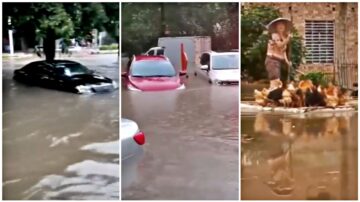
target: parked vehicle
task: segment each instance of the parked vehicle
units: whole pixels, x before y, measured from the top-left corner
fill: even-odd
[[[13,78],[18,81],[26,84],[38,86],[70,92],[83,94],[84,93],[95,93],[113,91],[118,87],[117,83],[109,78],[97,74],[92,70],[90,70],[86,67],[77,62],[66,60],[55,60],[51,62],[43,61],[38,61],[30,63],[20,69],[15,70]]]
[[[220,84],[218,85],[227,84],[238,84],[240,79],[239,58],[239,52],[216,52],[212,51],[208,52],[202,54],[200,58],[200,65],[198,65],[194,73],[195,76],[200,75],[204,77],[208,80],[210,84]]]
[[[165,47],[153,47],[149,49],[144,55],[153,56],[163,56],[165,52]]]
[[[155,91],[174,90],[185,89],[185,86],[181,77],[179,73],[177,73],[173,66],[167,57],[163,56],[151,56],[142,55],[138,56],[134,56],[132,59],[130,65],[129,63],[127,71],[122,73],[122,78],[123,76],[125,86],[130,90],[139,91]]]
[[[121,171],[122,179],[122,189],[126,188],[131,185],[136,178],[137,174],[137,170],[138,164],[141,159],[143,153],[143,149],[142,147],[145,143],[145,134],[139,130],[138,125],[134,121],[127,119],[121,118],[121,132],[120,136],[121,142],[121,157],[122,173]]]
[[[151,56],[159,56],[163,55],[169,58],[170,61],[177,71],[181,70],[180,69],[181,61],[181,45],[182,43],[188,59],[189,67],[190,69],[200,62],[199,58],[201,53],[211,51],[211,38],[208,36],[190,36],[188,37],[162,37],[158,39],[158,46],[150,48],[145,54]]]

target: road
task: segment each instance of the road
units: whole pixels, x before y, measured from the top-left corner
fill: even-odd
[[[80,95],[34,87],[25,86],[12,80],[12,73],[14,69],[19,68],[38,58],[32,59],[19,59],[7,60],[3,62],[3,199],[119,199],[119,193],[119,112],[119,100],[118,91],[107,94],[95,95]],[[117,54],[113,55],[90,55],[79,58],[68,58],[77,61],[94,70],[119,82]]]
[[[238,173],[239,166],[238,131],[238,86],[221,86],[211,85],[204,79],[190,75],[185,90],[161,92],[135,92],[122,89],[122,117],[136,121],[147,137],[143,156],[136,169],[132,185],[122,188],[122,199],[134,199],[153,200],[157,199],[184,200],[230,199],[235,200],[239,198]],[[122,165],[122,175],[127,175],[126,165]]]

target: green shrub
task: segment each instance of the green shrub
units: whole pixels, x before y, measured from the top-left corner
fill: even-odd
[[[321,72],[311,72],[300,76],[300,80],[311,80],[314,85],[317,85],[326,86],[330,80],[329,79],[325,73]]]
[[[103,50],[118,50],[119,48],[118,44],[112,44],[110,45],[103,45],[98,49]]]

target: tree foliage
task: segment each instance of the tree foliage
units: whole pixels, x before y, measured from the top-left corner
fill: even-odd
[[[238,3],[124,3],[122,6],[122,50],[131,54],[141,53],[150,47],[156,46],[158,37],[163,36],[163,24],[169,32],[168,36],[211,36],[213,39],[223,37],[222,48],[238,47],[238,42],[230,40],[231,33],[238,30],[238,22],[234,18],[238,19]],[[162,11],[164,15],[162,19]]]
[[[100,31],[106,31],[111,35],[118,39],[119,11],[119,3],[42,3],[3,3],[4,18],[8,18],[10,16],[12,20],[12,26],[16,31],[26,35],[27,32],[36,32],[36,39],[44,38],[44,49],[47,59],[53,59],[54,54],[49,52],[55,52],[55,47],[53,44],[57,38],[63,38],[68,39],[72,37],[84,37],[94,29],[98,29]]]
[[[327,86],[327,85],[330,80],[328,76],[323,72],[310,72],[306,74],[300,76],[300,80],[311,80],[314,85],[316,85]]]
[[[270,7],[259,6],[255,7],[246,8],[242,9],[241,24],[241,71],[247,71],[250,76],[257,80],[262,79],[267,77],[267,72],[266,74],[264,63],[266,55],[268,39],[270,38],[269,33],[266,32],[266,25],[273,20],[281,16],[280,12],[274,8]],[[292,31],[293,37],[290,42],[291,52],[291,61],[295,70],[300,64],[305,54],[305,50],[302,44],[302,39],[297,30],[294,27]]]

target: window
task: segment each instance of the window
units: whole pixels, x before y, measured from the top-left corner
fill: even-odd
[[[154,54],[154,50],[150,50],[148,53],[148,55],[153,56]]]
[[[176,76],[176,72],[172,65],[169,61],[165,60],[145,60],[143,61],[138,61],[134,62],[131,68],[131,70],[130,75],[134,77],[171,77]]]
[[[211,59],[212,59],[212,69],[214,70],[239,69],[239,55],[237,54],[228,54],[226,55],[213,55]]]
[[[41,74],[45,71],[44,70],[45,65],[40,62],[34,62],[32,63],[31,63],[22,68],[22,69],[28,73],[33,74]]]
[[[92,72],[84,66],[78,63],[58,63],[57,65],[56,63],[56,68],[63,68],[64,70],[65,75],[68,76],[78,75],[89,74]]]
[[[334,37],[335,33],[334,26],[334,21],[305,21],[305,45],[307,53],[306,54],[306,63],[334,63]]]
[[[164,55],[164,49],[159,49],[157,52],[158,57],[159,56]]]

